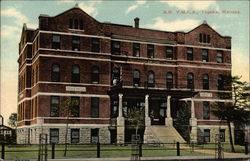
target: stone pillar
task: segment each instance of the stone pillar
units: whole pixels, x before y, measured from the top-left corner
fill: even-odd
[[[191,113],[190,124],[191,128],[190,137],[190,141],[196,143],[197,141],[197,119],[195,118],[195,114],[194,101],[192,97],[191,100]]]
[[[149,116],[149,95],[145,95],[145,126],[144,139],[144,143],[148,143],[150,142],[150,138],[151,134],[152,133],[150,128],[151,124],[151,120]]]
[[[148,102],[149,95],[145,95],[145,125],[146,127],[151,125],[151,120],[149,116],[149,100]]]
[[[123,94],[119,94],[118,97],[119,95],[119,111],[118,111],[119,113],[117,119],[117,143],[124,143],[124,139],[125,127],[125,120],[122,114],[122,100]]]
[[[171,115],[171,96],[167,96],[167,117],[165,119],[165,125],[168,126],[173,126],[173,121]]]

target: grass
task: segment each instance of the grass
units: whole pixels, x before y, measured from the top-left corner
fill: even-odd
[[[244,153],[245,151],[245,147],[240,145],[234,145],[234,146],[236,153]],[[222,143],[223,152],[231,152],[231,145],[228,143]],[[204,144],[203,147],[203,149],[209,149],[214,150],[215,148],[215,144]]]
[[[38,158],[38,154],[39,146],[37,145],[10,145],[5,147],[6,152],[5,155],[5,159],[34,159]],[[95,158],[97,154],[96,150],[98,146],[94,145],[68,145],[67,158]],[[175,148],[173,145],[165,146],[158,146],[148,145],[142,144],[142,156],[151,156],[149,157],[158,156],[175,156],[177,153]],[[124,146],[114,145],[101,145],[100,148],[101,149],[100,156],[103,157],[131,157],[131,149],[132,149],[131,145]],[[181,144],[181,155],[208,155],[201,152],[193,152],[191,148],[186,148]],[[64,154],[64,145],[56,145],[55,150],[55,158],[65,158],[63,154]],[[215,149],[215,144],[205,144],[203,145],[195,146],[195,149],[206,149],[214,151]],[[244,146],[235,145],[236,152],[244,152]],[[224,152],[230,152],[230,144],[223,144]],[[48,145],[48,158],[51,158],[51,145]]]

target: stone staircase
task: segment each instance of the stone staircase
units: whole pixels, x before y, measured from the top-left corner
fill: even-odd
[[[145,132],[145,134],[144,139],[146,143],[174,143],[176,142],[185,143],[185,141],[182,137],[176,130],[173,126],[155,125],[151,125],[153,126],[146,127]]]

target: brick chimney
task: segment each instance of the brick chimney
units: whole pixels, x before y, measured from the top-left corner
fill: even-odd
[[[139,20],[140,20],[137,16],[134,20],[134,26],[135,28],[139,28]]]

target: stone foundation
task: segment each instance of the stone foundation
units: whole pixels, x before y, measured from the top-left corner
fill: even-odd
[[[47,125],[42,127],[41,126],[23,127],[19,127],[17,130],[17,143],[20,144],[39,144],[39,136],[42,132],[48,135],[48,143],[50,143],[50,130],[51,128],[55,129],[55,128],[59,129],[59,143],[64,144],[65,142],[66,125],[62,126],[63,125],[55,126],[51,126]],[[71,124],[73,125],[69,125],[68,130],[67,143],[71,143],[71,129],[79,129],[79,143],[81,144],[87,143],[91,143],[91,129],[95,129],[98,128],[99,130],[99,134],[98,132],[99,138],[99,142],[102,143],[110,143],[110,132],[108,126],[83,126],[75,125]]]
[[[229,137],[229,130],[227,125],[220,126],[218,125],[219,126],[213,125],[201,125],[199,126],[198,124],[198,130],[197,128],[198,137],[197,135],[198,142],[203,142],[204,132],[203,134],[204,129],[209,129],[210,131],[210,142],[213,143],[217,142],[217,134],[219,134],[219,129],[225,129],[225,142],[229,143],[230,142]],[[234,128],[232,125],[232,131],[233,141],[234,139]]]

